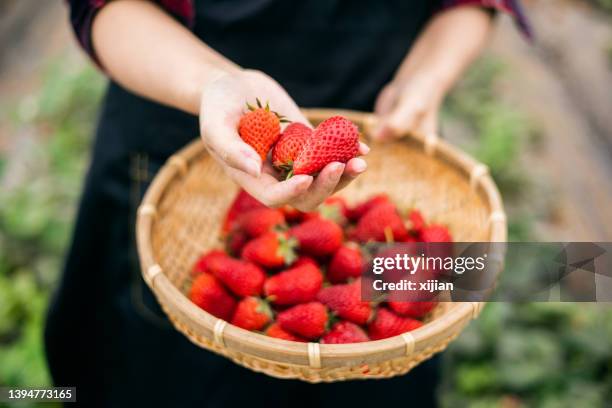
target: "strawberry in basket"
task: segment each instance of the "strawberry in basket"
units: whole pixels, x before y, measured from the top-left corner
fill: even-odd
[[[363,301],[361,290],[361,275],[367,268],[371,242],[397,242],[395,247],[384,249],[379,253],[394,256],[408,242],[453,242],[448,227],[438,224],[428,224],[424,216],[415,207],[407,211],[399,210],[386,194],[377,194],[351,207],[342,197],[329,197],[317,211],[304,213],[289,207],[278,209],[267,208],[241,190],[229,208],[225,222],[226,248],[209,250],[196,262],[192,271],[193,281],[189,298],[204,310],[243,329],[261,332],[270,337],[296,342],[319,341],[326,344],[356,343],[387,338],[418,328],[438,303],[429,297],[423,301],[416,301],[398,293],[391,294],[380,303]],[[282,166],[291,164],[290,143],[283,147],[277,144],[273,157],[279,158],[283,152]],[[285,135],[307,131],[296,124]],[[393,278],[392,271],[387,271],[387,280]],[[234,258],[228,254],[241,254],[241,259]]]

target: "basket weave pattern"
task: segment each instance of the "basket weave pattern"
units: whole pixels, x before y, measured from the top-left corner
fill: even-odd
[[[197,345],[222,355],[247,368],[279,378],[293,378],[314,382],[370,378],[383,378],[404,374],[423,361],[443,350],[481,310],[483,303],[440,303],[424,326],[412,332],[384,340],[344,345],[287,342],[244,330],[226,323],[202,310],[190,302],[184,294],[188,290],[191,267],[204,251],[220,245],[219,233],[223,216],[238,189],[208,154],[200,141],[195,141],[171,158],[155,178],[140,207],[137,225],[137,240],[143,276],[175,327]],[[456,241],[481,241],[502,242],[506,240],[506,220],[499,194],[485,167],[441,140],[412,137],[391,144],[371,145],[372,149],[367,158],[368,170],[341,193],[350,203],[363,200],[376,193],[385,192],[402,209],[418,207],[427,219],[448,225]],[[366,135],[376,119],[371,114],[322,110],[310,110],[305,113],[315,123],[335,114],[344,114],[359,125]]]

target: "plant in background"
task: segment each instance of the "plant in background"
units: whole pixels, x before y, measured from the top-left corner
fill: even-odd
[[[0,157],[0,271],[0,385],[21,386],[43,386],[49,383],[43,352],[42,331],[50,291],[55,286],[68,240],[87,157],[88,146],[103,83],[102,78],[91,68],[85,69],[63,61],[52,66],[44,78],[44,86],[37,94],[23,99],[15,111],[0,113],[9,122],[15,148],[9,156]]]

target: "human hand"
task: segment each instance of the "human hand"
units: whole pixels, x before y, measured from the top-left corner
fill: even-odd
[[[379,120],[377,127],[373,130],[372,139],[383,141],[409,135],[413,135],[425,139],[438,137],[438,118],[439,110],[444,94],[433,82],[422,78],[404,81],[395,80],[385,86],[378,96],[375,106],[375,112]]]
[[[279,174],[267,160],[262,166],[261,159],[252,147],[243,141],[237,131],[238,123],[244,111],[246,101],[253,101],[257,98],[268,103],[272,109],[290,120],[310,124],[287,93],[276,81],[259,71],[246,70],[229,73],[221,73],[207,84],[202,93],[200,113],[200,124],[202,139],[213,157],[221,164],[228,175],[248,192],[264,204],[273,207],[288,204],[302,211],[309,211],[315,208],[334,192],[344,187],[367,167],[363,159],[355,158],[345,163],[329,163],[316,178],[308,175],[296,175],[287,180],[279,181]],[[360,148],[360,154],[366,154],[369,149],[363,143]]]

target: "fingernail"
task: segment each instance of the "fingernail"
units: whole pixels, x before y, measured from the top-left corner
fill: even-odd
[[[245,161],[245,166],[248,174],[258,178],[260,175],[261,169],[259,163],[254,160],[250,159]]]
[[[361,143],[361,145],[360,149],[362,153],[364,155],[370,152],[370,147],[367,145],[363,143]]]
[[[353,170],[357,173],[361,173],[365,171],[367,167],[367,166],[365,162],[361,160],[357,161],[356,161],[353,166]]]

